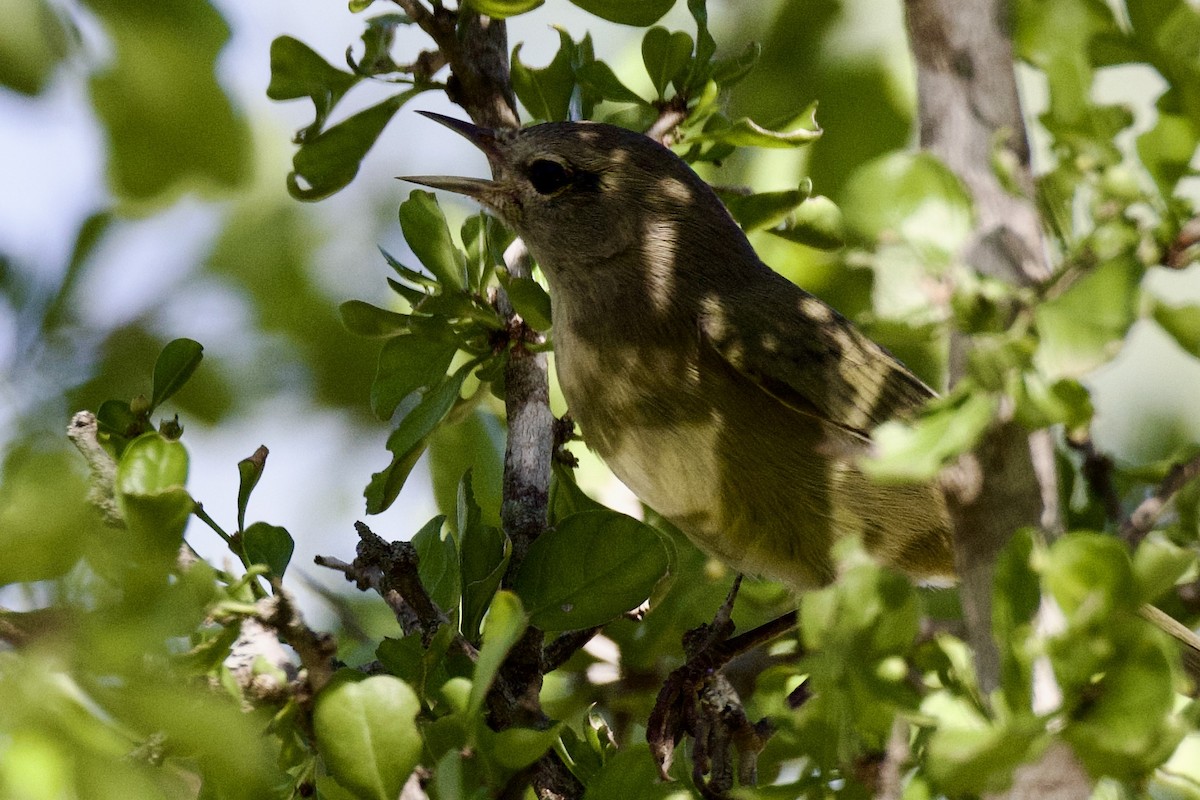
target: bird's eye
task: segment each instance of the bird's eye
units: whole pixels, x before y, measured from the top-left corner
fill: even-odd
[[[544,159],[532,161],[528,169],[528,178],[537,192],[544,195],[552,194],[570,183],[571,175],[565,166],[555,161]]]

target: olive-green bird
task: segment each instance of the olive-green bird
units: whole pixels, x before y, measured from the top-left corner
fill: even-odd
[[[954,572],[949,525],[942,494],[929,485],[880,485],[865,478],[855,463],[868,450],[873,427],[930,399],[934,393],[898,361],[831,308],[765,266],[711,188],[671,151],[643,135],[601,123],[549,123],[515,131],[494,131],[439,115],[425,113],[473,142],[490,160],[494,179],[415,177],[409,181],[470,196],[491,210],[519,234],[547,277],[552,300],[556,367],[562,390],[588,444],[637,496],[684,531],[698,546],[740,571],[773,578],[798,588],[823,584],[835,577],[830,545],[839,537],[856,534],[878,559],[920,579],[946,579]]]

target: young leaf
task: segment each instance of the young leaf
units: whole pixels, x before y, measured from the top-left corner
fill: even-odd
[[[1064,293],[1040,303],[1034,312],[1040,341],[1035,360],[1041,371],[1051,378],[1078,377],[1110,359],[1123,345],[1126,332],[1136,319],[1140,292],[1139,286],[1144,269],[1132,255],[1114,258],[1099,265],[1078,279]]]
[[[409,198],[400,205],[399,218],[405,239],[423,265],[435,276],[445,289],[460,290],[466,286],[465,258],[454,243],[444,216],[433,193],[416,189],[410,193]]]
[[[297,199],[307,201],[316,201],[332,195],[349,184],[357,174],[361,162],[387,124],[402,105],[425,89],[415,88],[389,98],[352,116],[315,136],[306,139],[293,157],[293,171],[287,178],[288,192]]]
[[[418,553],[418,569],[422,584],[437,607],[448,614],[458,610],[460,598],[460,578],[459,557],[454,539],[451,535],[443,535],[442,528],[446,519],[445,515],[438,515],[429,521],[411,540]]]
[[[609,622],[644,601],[667,568],[667,552],[654,529],[628,516],[607,509],[577,513],[567,517],[538,537],[530,547],[514,581],[513,588],[522,599],[533,624],[546,630],[578,630]]]
[[[239,487],[237,503],[238,521],[238,530],[245,530],[245,512],[250,496],[262,475],[269,452],[265,446],[260,446],[251,456],[238,462],[239,482]]]
[[[307,45],[289,36],[280,36],[272,42],[270,50],[270,65],[271,77],[267,92],[268,98],[279,101],[310,97],[315,109],[315,121],[301,134],[301,141],[319,132],[333,108],[350,88],[360,81],[359,77],[333,67]]]
[[[822,131],[813,118],[815,103],[798,116],[800,126],[788,131],[774,131],[763,127],[748,118],[742,118],[726,126],[709,128],[688,138],[692,142],[715,142],[731,146],[741,146],[771,148],[794,148],[808,144],[820,138]]]
[[[511,542],[501,530],[484,524],[471,485],[471,472],[467,471],[460,482],[457,505],[458,549],[460,560],[462,595],[462,632],[468,639],[475,640],[481,620],[501,582],[511,554]]]
[[[371,391],[371,404],[373,412],[381,419],[385,420],[391,417],[397,405],[414,391],[432,386],[445,378],[446,372],[457,350],[456,344],[413,333],[394,337],[386,342],[380,353],[376,374]]]
[[[804,203],[811,190],[811,182],[807,182],[798,189],[758,193],[747,196],[731,194],[722,198],[730,213],[743,229],[748,232],[774,226],[786,219],[800,204]]]
[[[471,717],[480,713],[488,690],[491,686],[500,667],[508,653],[520,638],[529,623],[519,598],[510,591],[499,591],[493,598],[483,624],[481,644],[469,697],[467,712]]]
[[[575,44],[567,32],[559,27],[560,46],[550,64],[543,68],[531,68],[523,64],[519,57],[522,45],[518,44],[513,51],[511,61],[511,75],[513,88],[519,100],[536,120],[561,121],[568,119],[570,102],[575,86],[573,63],[575,56]]]
[[[195,504],[184,488],[188,472],[188,453],[180,442],[168,439],[154,431],[138,437],[126,447],[118,463],[115,487],[117,504],[129,529],[157,554],[169,555],[178,550],[186,524]]]
[[[101,403],[97,411],[97,418],[100,430],[103,432],[123,437],[130,436],[140,422],[137,416],[133,414],[129,402],[121,400],[110,399]]]
[[[621,103],[633,103],[642,106],[649,106],[648,102],[621,82],[608,64],[602,61],[593,61],[580,67],[577,73],[577,79],[581,85],[591,91],[601,99]]]
[[[203,345],[190,339],[180,338],[168,343],[157,358],[153,373],[153,386],[151,402],[151,409],[155,408],[182,388],[198,366],[202,358]]]
[[[390,337],[407,332],[409,325],[409,319],[407,315],[380,308],[360,300],[351,300],[343,303],[338,307],[343,325],[351,332],[363,337]]]
[[[242,540],[243,551],[249,564],[262,564],[267,566],[272,577],[282,578],[289,563],[294,550],[293,538],[285,528],[261,522],[255,522],[245,529]]]
[[[359,797],[371,800],[395,800],[421,756],[422,740],[415,720],[422,706],[415,693],[404,681],[389,675],[363,676],[354,670],[344,669],[339,671],[317,697],[313,709],[312,725],[318,749],[325,764],[338,783]]]
[[[667,88],[683,71],[688,65],[693,49],[693,42],[690,36],[683,32],[669,32],[666,28],[656,26],[647,31],[642,41],[641,50],[644,64],[659,97],[664,97]]]
[[[999,401],[990,394],[976,391],[969,393],[928,412],[913,422],[889,421],[877,428],[873,437],[876,447],[876,455],[860,460],[860,466],[868,476],[881,481],[924,481],[932,479],[948,459],[970,450],[991,422]]]
[[[383,470],[374,474],[364,493],[368,514],[377,514],[387,509],[398,495],[414,465],[425,448],[431,434],[453,407],[459,397],[465,377],[482,362],[477,359],[462,366],[450,377],[425,391],[418,403],[406,413],[388,439],[387,448],[394,454],[391,463]]]
[[[551,326],[551,303],[549,295],[533,278],[519,277],[504,281],[505,288],[514,308],[528,325],[538,331],[548,331]]]

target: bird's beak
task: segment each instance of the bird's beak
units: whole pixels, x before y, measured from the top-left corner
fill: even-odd
[[[478,126],[471,123],[428,111],[417,111],[422,115],[449,128],[464,137],[486,154],[494,170],[497,164],[503,163],[503,148],[496,131]],[[400,178],[406,181],[471,197],[477,200],[487,202],[494,194],[497,184],[491,180],[450,176],[412,176]]]

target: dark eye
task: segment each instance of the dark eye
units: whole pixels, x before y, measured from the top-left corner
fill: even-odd
[[[528,171],[529,179],[536,191],[544,195],[554,193],[571,182],[571,175],[565,166],[555,161],[544,159],[534,160],[529,166]]]

